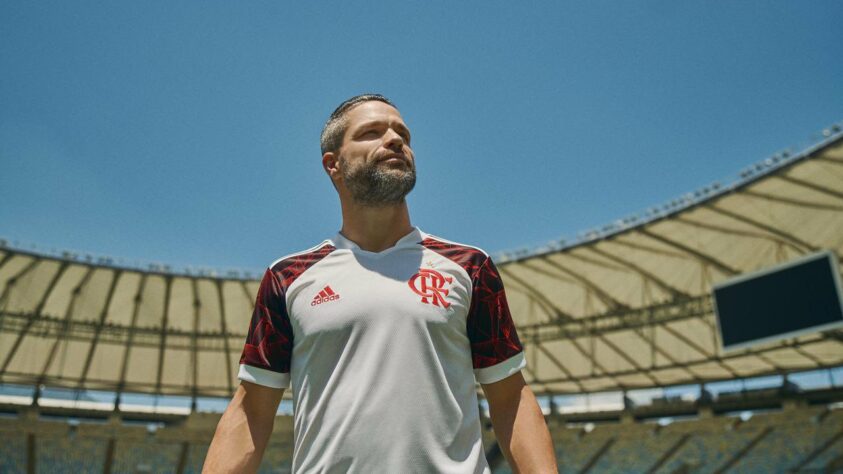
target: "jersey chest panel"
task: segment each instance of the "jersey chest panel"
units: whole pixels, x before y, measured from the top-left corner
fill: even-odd
[[[384,331],[428,331],[431,338],[466,338],[466,317],[470,300],[470,282],[464,271],[456,264],[434,253],[418,248],[411,248],[375,257],[357,255],[347,250],[335,251],[299,277],[287,292],[287,304],[294,332],[294,344],[305,343],[310,339],[330,334],[353,333],[363,337],[369,332],[380,333]],[[331,295],[326,298],[321,298],[329,288]]]

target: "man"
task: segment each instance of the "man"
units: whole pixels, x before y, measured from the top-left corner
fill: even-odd
[[[490,472],[482,448],[475,380],[481,384],[489,404],[492,424],[501,449],[515,472],[557,472],[552,443],[537,401],[520,373],[526,362],[508,308],[501,280],[489,256],[479,249],[431,236],[412,226],[405,198],[415,184],[416,172],[409,130],[396,107],[383,96],[372,94],[353,97],[338,106],[325,125],[321,139],[323,167],[339,194],[343,219],[341,233],[311,249],[279,259],[268,268],[261,283],[240,366],[240,385],[219,423],[206,460],[204,472],[255,472],[271,433],[275,414],[284,389],[292,386],[295,406],[293,472],[475,473]]]

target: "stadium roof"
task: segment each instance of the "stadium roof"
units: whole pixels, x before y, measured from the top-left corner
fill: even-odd
[[[623,222],[576,244],[502,261],[499,266],[528,360],[527,379],[538,392],[577,393],[696,383],[843,365],[843,333],[836,331],[812,334],[726,354],[719,352],[709,289],[717,282],[827,248],[843,257],[843,134],[837,133],[799,155],[778,158],[760,166],[739,183],[680,200],[668,209],[653,210],[647,220]],[[257,280],[142,270],[18,250],[4,245],[0,247],[0,382],[58,387],[193,396],[229,396],[236,383],[236,369],[258,284]]]

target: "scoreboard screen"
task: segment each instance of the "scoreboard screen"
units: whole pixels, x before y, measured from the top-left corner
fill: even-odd
[[[843,326],[843,306],[838,259],[832,251],[823,251],[753,273],[745,274],[713,286],[714,309],[723,351],[729,351],[757,344]]]

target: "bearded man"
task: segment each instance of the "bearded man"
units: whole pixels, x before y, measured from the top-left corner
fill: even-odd
[[[256,472],[272,430],[275,414],[285,388],[292,388],[294,408],[293,472],[312,473],[486,473],[491,472],[482,448],[476,384],[480,384],[488,402],[492,424],[499,445],[514,472],[557,472],[552,444],[542,413],[521,372],[526,360],[509,311],[501,279],[490,257],[483,250],[430,235],[411,225],[406,198],[417,180],[410,132],[396,107],[382,95],[366,94],[343,101],[326,122],[321,136],[322,164],[339,195],[343,221],[339,234],[308,250],[280,258],[267,268],[259,289],[239,371],[241,383],[219,423],[206,460],[204,472]]]

